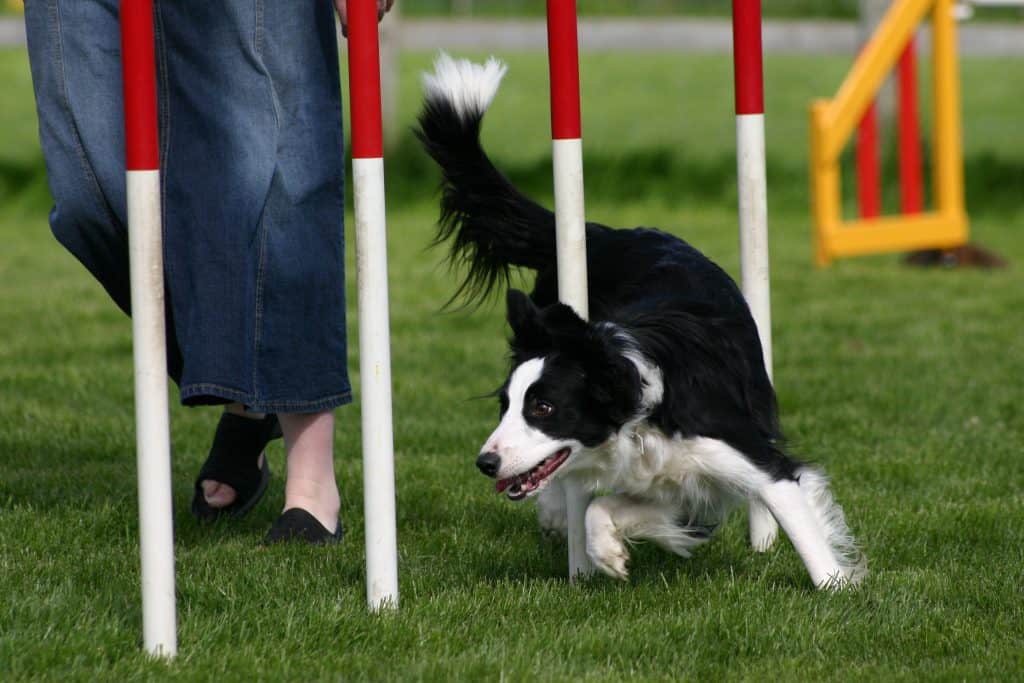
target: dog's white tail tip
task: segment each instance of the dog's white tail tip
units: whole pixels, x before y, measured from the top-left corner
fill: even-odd
[[[507,70],[507,65],[491,55],[483,65],[464,59],[454,59],[442,50],[435,60],[432,72],[423,74],[422,80],[426,98],[430,101],[445,101],[451,104],[462,119],[481,116],[488,108],[494,97]]]

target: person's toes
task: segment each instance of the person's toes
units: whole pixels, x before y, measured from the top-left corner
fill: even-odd
[[[222,508],[232,504],[236,498],[236,492],[231,486],[211,480],[204,480],[201,484],[203,491],[204,497],[208,505],[213,508]]]

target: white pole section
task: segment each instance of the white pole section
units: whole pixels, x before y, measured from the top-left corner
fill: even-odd
[[[578,139],[553,139],[553,156],[555,199],[558,283],[560,300],[570,306],[583,318],[588,318],[588,298],[582,155],[582,141]],[[570,476],[563,482],[566,498],[568,554],[570,579],[592,573],[594,568],[586,552],[585,514],[592,497]]]
[[[742,290],[757,325],[769,379],[773,375],[771,327],[770,280],[764,135],[764,114],[747,114],[736,116],[740,246]]]
[[[367,574],[367,598],[370,609],[376,611],[386,606],[397,607],[398,599],[396,513],[394,477],[391,377],[384,182],[383,158],[353,158],[353,175],[359,318],[359,344],[362,397],[361,402],[362,416],[364,503]]]
[[[144,641],[146,650],[155,655],[173,657],[176,653],[176,611],[168,399],[160,196],[160,174],[158,170],[144,171],[129,170],[126,174],[129,228],[130,278],[132,309],[136,435],[143,601]]]
[[[152,0],[122,0],[120,8],[122,43],[122,74],[125,108],[126,182],[132,316],[141,567],[144,648],[152,655],[171,658],[177,654],[173,532],[162,238],[156,92],[156,74]]]
[[[773,376],[771,325],[769,250],[768,243],[766,172],[761,25],[761,0],[733,0],[733,39],[736,112],[738,202],[741,266],[741,287],[757,327],[769,381]],[[752,500],[749,509],[749,538],[755,550],[762,552],[771,547],[778,535],[778,524],[768,508],[756,500]]]
[[[367,575],[367,602],[372,611],[398,607],[397,534],[394,471],[393,428],[385,201],[379,52],[376,3],[372,0],[351,0],[348,4],[348,42],[357,272],[361,390],[364,499]]]
[[[570,306],[583,318],[588,318],[588,285],[582,150],[582,139],[554,139],[552,145],[553,157],[558,283],[559,299]]]
[[[584,318],[588,317],[588,297],[579,79],[577,25],[575,0],[547,0],[547,11],[556,225],[556,239],[559,298]],[[569,476],[564,483],[566,497],[569,568],[570,579],[593,573],[594,567],[586,553],[585,513],[591,497]]]

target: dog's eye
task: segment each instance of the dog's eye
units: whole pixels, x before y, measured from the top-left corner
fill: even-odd
[[[531,413],[533,417],[544,418],[551,416],[555,410],[554,406],[548,402],[540,400],[534,402],[531,408]]]

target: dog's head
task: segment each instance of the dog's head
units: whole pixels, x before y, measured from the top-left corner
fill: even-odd
[[[496,489],[515,501],[536,493],[553,477],[572,468],[582,452],[600,445],[638,414],[641,402],[641,378],[636,364],[624,352],[623,341],[608,324],[591,324],[583,320],[568,306],[559,303],[540,310],[522,291],[510,290],[507,299],[508,321],[512,329],[512,368],[508,379],[499,391],[501,410],[500,423],[483,446],[476,463],[483,473],[497,479]]]

